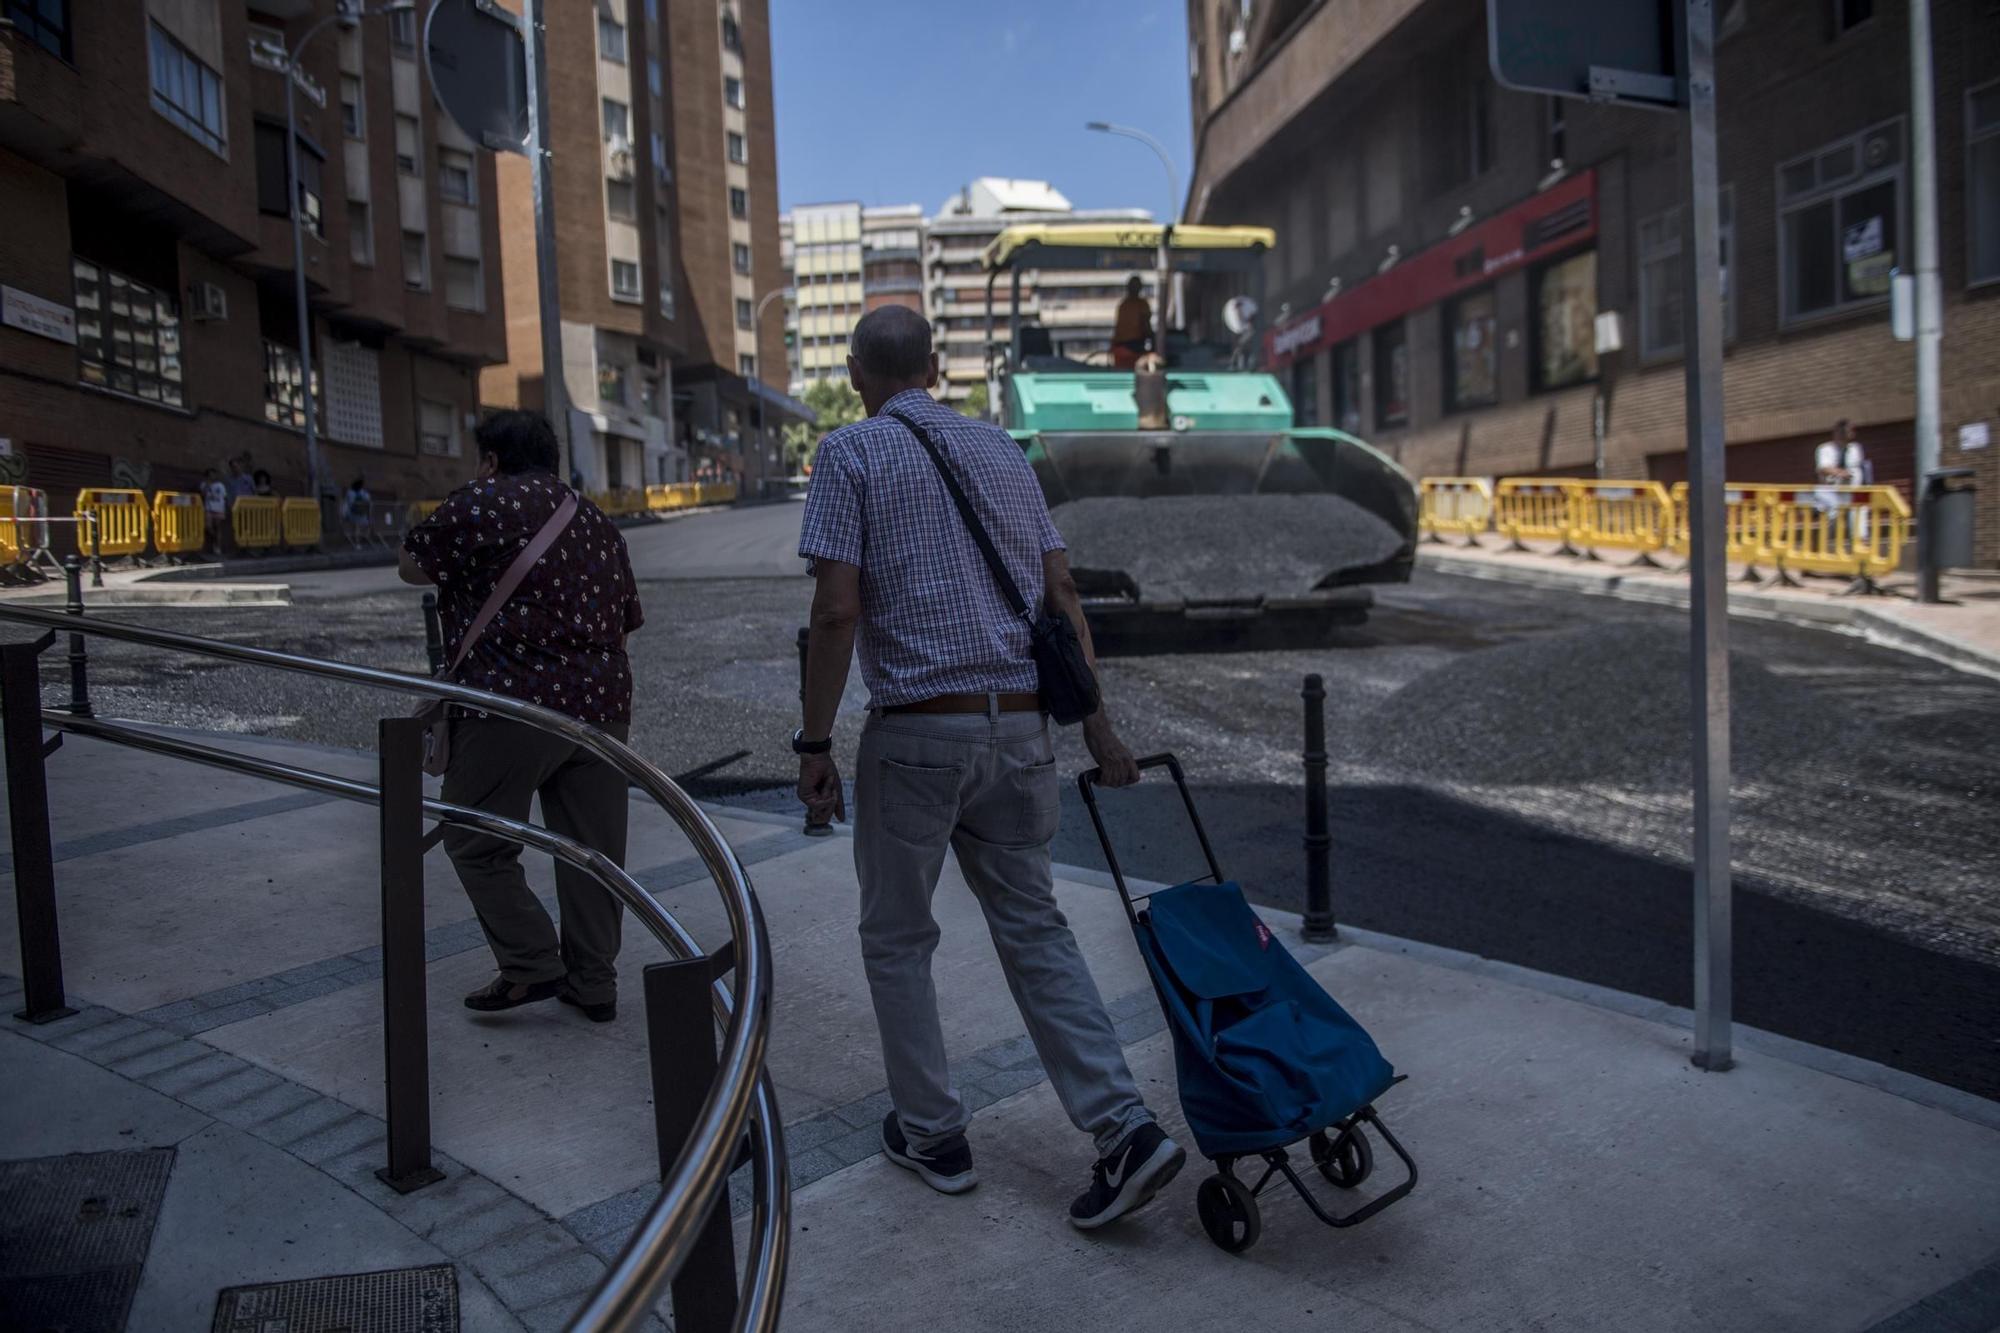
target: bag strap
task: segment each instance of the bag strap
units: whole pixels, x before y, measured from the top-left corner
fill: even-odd
[[[887,413],[905,426],[923,446],[945,484],[967,529],[974,540],[1000,589],[1016,615],[1026,619],[1032,619],[1025,600],[983,525],[972,508],[969,500],[926,429],[900,411]]]
[[[524,580],[528,572],[554,544],[579,509],[575,493],[566,494],[552,515],[504,572],[467,629],[456,653],[441,678],[448,678],[456,672],[485,630]]]

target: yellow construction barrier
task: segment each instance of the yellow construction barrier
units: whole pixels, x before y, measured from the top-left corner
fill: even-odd
[[[698,505],[714,505],[734,503],[738,495],[738,489],[735,483],[699,483],[696,488]]]
[[[1569,492],[1570,512],[1568,542],[1589,556],[1598,548],[1640,551],[1642,560],[1650,560],[1650,553],[1666,550],[1672,539],[1675,509],[1667,491],[1658,481],[1581,480],[1571,483]]]
[[[0,490],[0,567],[29,563],[48,547],[47,498],[44,491],[23,486],[10,486]]]
[[[281,503],[276,496],[244,496],[234,499],[231,508],[231,527],[236,546],[241,550],[275,549],[280,543],[283,529]]]
[[[660,512],[690,507],[694,504],[694,487],[688,483],[651,485],[646,488],[646,501],[649,511]]]
[[[1794,571],[1851,576],[1864,585],[1899,568],[1909,535],[1911,510],[1899,491],[1890,486],[1824,486],[1809,488],[1770,488],[1765,494],[1769,511],[1770,540],[1781,580]]]
[[[424,500],[410,503],[405,513],[406,528],[414,527],[426,519],[440,507],[442,500]]]
[[[310,498],[290,497],[281,501],[281,525],[284,545],[294,549],[317,548],[322,542],[322,516],[319,504]]]
[[[162,557],[200,553],[206,545],[205,513],[201,496],[190,493],[161,491],[154,495],[152,503],[152,521],[155,549]]]
[[[1441,534],[1452,533],[1463,535],[1472,540],[1491,526],[1493,516],[1494,496],[1492,485],[1483,478],[1444,477],[1437,478],[1427,477],[1420,480],[1420,533],[1442,542]]]
[[[1751,484],[1734,484],[1725,488],[1725,560],[1745,565],[1745,579],[1755,580],[1757,566],[1773,564],[1776,554],[1771,544],[1771,510],[1767,493],[1789,490],[1793,488]],[[1673,526],[1668,549],[1685,558],[1691,556],[1691,527],[1688,483],[1675,483],[1670,493],[1673,510]]]
[[[1494,530],[1519,548],[1527,538],[1562,542],[1566,551],[1572,522],[1571,493],[1577,483],[1569,479],[1506,478],[1499,481],[1494,490]]]
[[[144,555],[148,544],[150,507],[142,491],[118,488],[86,488],[78,492],[75,511],[79,516],[88,513],[94,516],[94,523],[78,525],[78,547],[80,555],[108,557]]]

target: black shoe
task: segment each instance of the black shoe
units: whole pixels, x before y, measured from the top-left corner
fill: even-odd
[[[1071,1204],[1069,1219],[1073,1226],[1085,1230],[1099,1228],[1137,1209],[1151,1200],[1175,1175],[1187,1159],[1185,1151],[1153,1122],[1147,1122],[1132,1132],[1118,1148],[1094,1165],[1092,1185]]]
[[[555,998],[562,986],[560,979],[531,983],[511,983],[503,977],[497,976],[488,986],[464,997],[464,1003],[467,1008],[482,1012],[497,1012]]]
[[[941,1146],[926,1153],[915,1150],[908,1142],[895,1114],[892,1110],[885,1118],[882,1127],[882,1140],[886,1156],[893,1162],[915,1172],[933,1189],[946,1194],[959,1194],[972,1189],[978,1182],[968,1143],[963,1135],[954,1136]]]
[[[562,1003],[579,1009],[594,1023],[605,1023],[613,1021],[616,1016],[616,999],[597,1003],[587,1003],[580,999],[573,990],[565,986],[560,991],[557,997]]]

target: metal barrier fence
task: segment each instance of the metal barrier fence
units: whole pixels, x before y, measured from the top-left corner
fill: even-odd
[[[50,545],[47,496],[43,490],[22,486],[9,486],[0,491],[0,506],[5,508],[0,515],[0,566],[28,565],[46,553]]]
[[[162,491],[155,493],[152,503],[152,520],[154,549],[162,556],[186,555],[200,553],[206,545],[207,536],[203,498],[191,493]]]
[[[1641,561],[1652,564],[1650,553],[1665,549],[1673,530],[1674,510],[1667,490],[1657,482],[1578,480],[1569,487],[1569,516],[1568,544],[1592,559],[1599,548],[1638,551]]]
[[[1471,539],[1488,528],[1493,521],[1494,505],[1493,488],[1487,480],[1479,478],[1423,478],[1420,483],[1419,531],[1440,542],[1444,533],[1459,534]]]
[[[1775,566],[1777,553],[1771,542],[1771,510],[1766,498],[1767,492],[1784,489],[1753,484],[1736,484],[1725,488],[1725,559],[1746,566],[1745,580],[1755,580],[1757,566]],[[1668,547],[1674,554],[1686,558],[1690,556],[1692,545],[1687,482],[1675,483],[1670,493],[1673,510],[1673,524]]]
[[[441,506],[443,500],[426,500],[412,502],[406,507],[404,518],[406,527],[413,527],[425,520]]]
[[[1496,483],[1494,495],[1494,530],[1517,548],[1523,548],[1524,539],[1561,541],[1565,552],[1571,553],[1568,542],[1571,525],[1571,497],[1575,482],[1571,480],[1505,478]]]
[[[95,558],[142,555],[147,551],[150,526],[150,506],[143,491],[121,488],[86,488],[79,491],[75,505],[76,515],[91,514],[94,521],[78,526],[78,553]]]
[[[734,503],[738,497],[738,487],[732,483],[704,483],[684,482],[647,486],[643,493],[645,509],[656,512]]]
[[[281,502],[277,497],[261,496],[244,496],[233,499],[230,512],[232,536],[239,550],[273,549],[280,545],[283,531]]]
[[[1898,491],[1888,486],[1828,487],[1776,490],[1767,494],[1772,546],[1781,578],[1795,571],[1850,576],[1859,588],[1873,588],[1874,580],[1897,569],[1909,534],[1911,509]]]
[[[322,542],[322,518],[320,506],[315,500],[301,497],[284,498],[281,503],[281,526],[283,542],[286,547],[296,549],[318,548]]]
[[[47,1024],[71,1016],[64,988],[46,765],[67,732],[377,806],[380,815],[381,935],[387,1165],[375,1174],[402,1193],[442,1180],[431,1154],[423,856],[440,832],[423,828],[426,816],[519,843],[576,866],[622,902],[676,961],[646,966],[644,990],[655,1124],[662,1165],[662,1190],[567,1328],[630,1331],[655,1324],[655,1306],[671,1284],[676,1327],[685,1333],[776,1328],[788,1260],[790,1192],[780,1113],[766,1062],[771,1022],[772,960],[768,930],[743,865],[705,812],[658,768],[595,728],[536,705],[425,677],[280,652],[84,616],[78,562],[71,559],[67,610],[0,604],[0,619],[45,631],[37,641],[0,645],[0,708],[26,1022]],[[379,784],[367,783],[96,717],[88,696],[85,635],[242,665],[271,668],[446,701],[556,735],[607,762],[676,822],[720,890],[731,939],[708,955],[657,898],[605,855],[542,827],[425,798],[421,769],[424,720],[386,716],[379,724]],[[61,631],[71,635],[69,709],[44,707],[39,660]],[[728,1177],[746,1159],[753,1168],[747,1256],[738,1282]]]

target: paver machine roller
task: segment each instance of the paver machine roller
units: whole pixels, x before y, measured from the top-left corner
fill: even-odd
[[[1367,584],[1408,580],[1419,534],[1417,488],[1397,464],[1362,440],[1339,430],[1295,426],[1292,404],[1275,376],[1251,366],[1260,356],[1252,300],[1235,299],[1230,341],[1199,342],[1168,328],[1161,308],[1153,350],[1135,369],[1114,368],[1095,328],[1088,353],[1060,342],[1064,329],[1044,324],[1030,275],[1047,270],[1097,270],[1113,285],[1131,271],[1158,268],[1157,299],[1164,308],[1172,274],[1245,273],[1256,287],[1275,233],[1256,227],[1029,224],[1004,229],[985,249],[985,376],[997,419],[1023,445],[1065,538],[1095,637],[1102,650],[1229,649],[1310,644],[1365,618],[1374,600]]]

